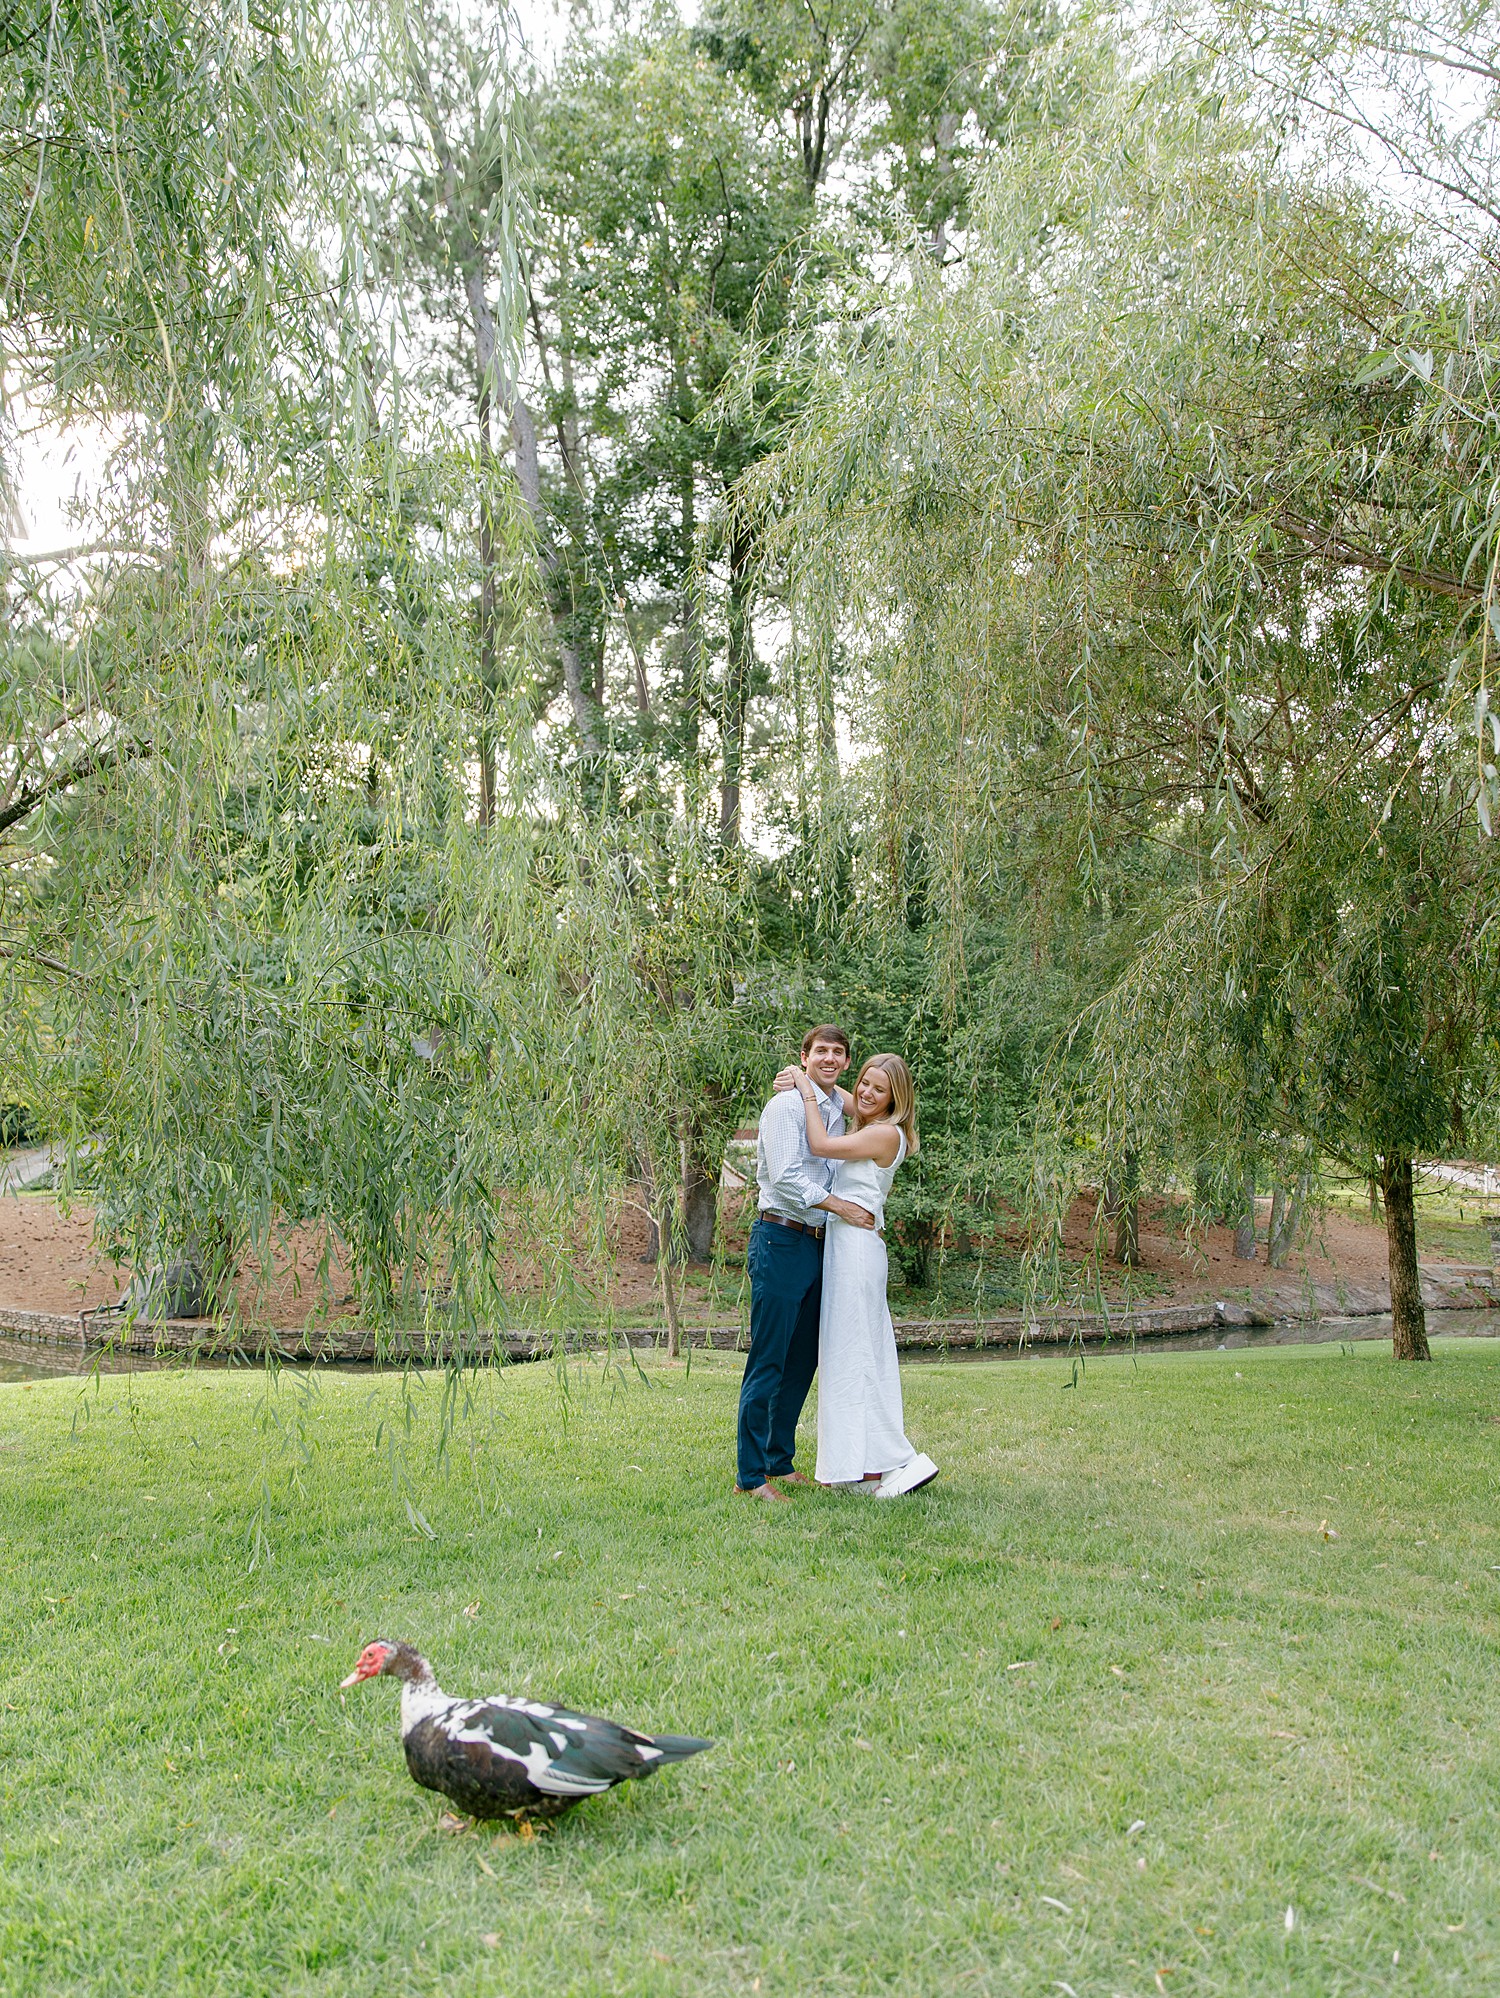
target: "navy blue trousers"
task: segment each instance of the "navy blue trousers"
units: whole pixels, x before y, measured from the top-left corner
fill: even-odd
[[[797,1423],[816,1370],[822,1285],[822,1240],[758,1219],[751,1230],[747,1261],[751,1285],[751,1341],[742,1381],[738,1422],[737,1482],[743,1490],[792,1471]]]

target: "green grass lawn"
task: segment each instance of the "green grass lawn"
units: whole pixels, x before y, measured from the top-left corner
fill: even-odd
[[[325,1378],[312,1389],[232,1372],[0,1386],[0,1993],[754,1994],[1117,1994],[1486,1992],[1500,1989],[1500,1527],[1496,1511],[1500,1346],[1442,1343],[1436,1366],[1399,1371],[1372,1346],[1093,1360],[1074,1388],[1066,1361],[909,1367],[908,1426],[945,1472],[926,1495],[893,1506],[814,1492],[773,1511],[728,1496],[737,1365],[721,1358],[637,1380],[590,1366],[512,1368],[484,1382],[445,1462],[432,1462],[439,1385],[421,1390],[408,1434],[397,1379]],[[710,1755],[585,1806],[536,1837],[445,1832],[401,1764],[393,1683],[337,1691],[362,1642],[378,1634],[418,1642],[453,1692],[531,1689],[643,1725],[716,1735]],[[409,1491],[392,1475],[391,1436],[401,1437]],[[259,1520],[274,1558],[248,1569]]]

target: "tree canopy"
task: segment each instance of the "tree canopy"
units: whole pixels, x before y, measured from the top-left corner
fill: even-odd
[[[1494,1107],[1497,567],[1494,37],[1461,9],[1220,4],[1153,18],[1025,4],[712,0],[689,26],[667,7],[576,27],[555,63],[532,65],[510,23],[411,4],[359,20],[309,1],[246,20],[20,3],[2,16],[0,474],[32,425],[89,426],[108,462],[81,546],[5,554],[0,795],[0,1093],[90,1158],[117,1241],[141,1265],[183,1250],[222,1267],[302,1221],[346,1247],[370,1313],[498,1313],[497,1247],[521,1243],[563,1292],[579,1237],[623,1197],[647,1204],[661,1238],[709,1254],[723,1143],[754,1106],[798,1008],[846,983],[862,1029],[918,1048],[939,1118],[897,1244],[911,1271],[1030,1200],[1039,1277],[1076,1186],[1236,1186],[1327,1158],[1384,1186],[1401,1350],[1424,1351],[1411,1220],[1412,1159],[1486,1140]]]
[[[1495,597],[1493,240],[1488,226],[1397,205],[1356,174],[1328,134],[1281,116],[1226,40],[1188,57],[1087,19],[1044,56],[1032,83],[1046,111],[987,172],[965,268],[955,281],[912,258],[900,283],[860,300],[768,492],[811,614],[861,647],[883,768],[881,853],[897,901],[917,868],[955,936],[1016,872],[1052,902],[1111,912],[1117,973],[1080,1017],[1041,1153],[1059,1201],[1077,1181],[1080,1146],[1103,1176],[1149,1154],[1160,1179],[1191,1180],[1195,1162],[1305,1141],[1393,1183],[1417,1151],[1457,1145],[1493,1100],[1491,647],[1500,624]],[[1408,1232],[1391,1249],[1415,1271],[1407,1197]]]

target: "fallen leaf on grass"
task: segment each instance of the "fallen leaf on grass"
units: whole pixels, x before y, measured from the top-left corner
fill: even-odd
[[[868,1752],[873,1752],[873,1744],[862,1737],[855,1737],[853,1744],[856,1748]]]
[[[1296,1915],[1294,1907],[1289,1905],[1286,1910],[1284,1918],[1284,1927],[1289,1934],[1294,1930],[1296,1923]]]
[[[471,1619],[477,1618],[480,1608],[480,1601],[476,1601],[463,1607],[462,1615]]]
[[[485,1947],[493,1949],[499,1948],[501,1944],[501,1936],[495,1932],[485,1932],[480,1937],[480,1941]]]
[[[1059,1911],[1071,1916],[1074,1911],[1070,1906],[1061,1900],[1047,1895],[1043,1895],[1039,1897],[1041,1904],[1049,1906]]]
[[[1325,1541],[1337,1540],[1339,1536],[1338,1531],[1330,1526],[1325,1518],[1320,1524],[1319,1530],[1322,1537]]]
[[[439,1817],[438,1828],[442,1832],[453,1833],[463,1832],[467,1827],[468,1820],[451,1812],[445,1812]]]
[[[1117,1665],[1112,1664],[1109,1668],[1110,1673],[1123,1679],[1126,1675],[1125,1670]]]
[[[1012,1663],[1005,1668],[1007,1672],[1013,1672],[1032,1667],[1036,1661],[1028,1660],[1023,1660]]]
[[[536,1834],[533,1826],[529,1820],[520,1819],[516,1827],[516,1835],[525,1840],[533,1840]]]
[[[481,1870],[492,1879],[497,1879],[498,1875],[481,1853],[476,1853],[477,1862]]]
[[[1135,1819],[1127,1828],[1126,1834],[1127,1838],[1132,1837],[1146,1828],[1146,1821],[1142,1819]]]

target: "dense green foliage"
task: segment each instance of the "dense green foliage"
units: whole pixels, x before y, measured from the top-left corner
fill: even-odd
[[[1497,562],[1493,166],[1472,99],[1500,83],[1486,22],[1435,4],[1417,28],[1379,5],[1204,6],[1168,21],[1026,4],[714,0],[689,27],[669,6],[578,22],[550,67],[522,58],[512,26],[414,3],[360,19],[306,5],[248,19],[24,5],[5,14],[0,207],[12,240],[0,298],[0,471],[31,424],[87,430],[106,457],[83,548],[7,555],[0,704],[0,1092],[53,1136],[92,1139],[109,1223],[130,1260],[229,1260],[304,1220],[346,1243],[372,1317],[452,1294],[460,1314],[496,1313],[495,1247],[524,1244],[565,1288],[577,1233],[624,1196],[699,1257],[711,1253],[721,1153],[810,1002],[915,1055],[932,1144],[900,1195],[908,1270],[989,1237],[1001,1197],[1058,1220],[1078,1186],[1226,1185],[1331,1159],[1400,1188],[1413,1154],[1487,1144],[1494,1106]],[[1392,1262],[1414,1280],[1415,1232],[1392,1206]]]
[[[873,848],[891,900],[922,892],[956,937],[1025,882],[1040,904],[1103,915],[1113,940],[1054,1085],[1043,1165],[1058,1220],[1080,1177],[1191,1181],[1207,1160],[1235,1174],[1258,1154],[1318,1149],[1379,1177],[1420,1151],[1461,1147],[1493,1103],[1495,988],[1491,651],[1499,625],[1493,400],[1497,357],[1489,218],[1432,216],[1377,196],[1316,124],[1289,140],[1282,92],[1248,74],[1231,40],[1182,58],[1085,16],[1037,64],[1038,115],[988,170],[966,267],[955,280],[912,258],[901,284],[858,297],[793,440],[765,483],[807,616],[825,631],[825,672],[850,645],[866,660],[882,782]],[[1392,1236],[1393,1265],[1415,1266],[1409,1214]]]
[[[920,1153],[896,1177],[887,1207],[894,1267],[911,1285],[936,1287],[962,1298],[968,1286],[982,1305],[995,1294],[991,1263],[998,1215],[1024,1212],[1029,1193],[1033,1111],[1041,1072],[1065,1016],[1062,981],[1016,959],[1012,936],[998,926],[969,934],[961,970],[946,979],[942,937],[925,928],[884,934],[863,956],[847,950],[819,965],[807,1010],[840,1022],[853,1037],[857,1062],[876,1052],[900,1052],[922,1081],[919,1115]],[[940,1266],[950,1253],[959,1267],[944,1285]]]

